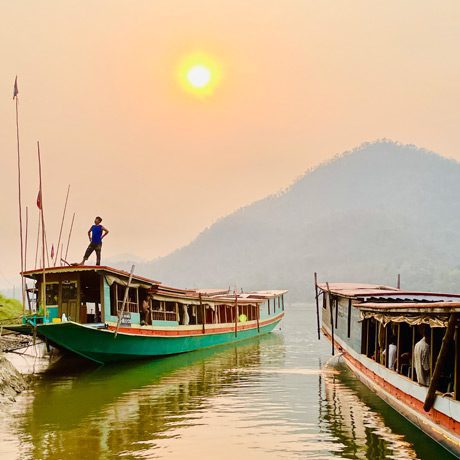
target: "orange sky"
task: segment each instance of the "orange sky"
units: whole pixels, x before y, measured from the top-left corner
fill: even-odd
[[[72,187],[69,210],[77,213],[70,259],[79,261],[86,246],[86,231],[97,213],[111,231],[103,250],[106,257],[128,252],[150,260],[187,243],[202,229],[233,210],[288,185],[306,169],[360,143],[384,137],[421,146],[460,160],[459,116],[460,98],[460,3],[456,1],[413,1],[268,0],[118,1],[29,1],[2,2],[0,9],[0,171],[0,208],[2,219],[0,235],[0,287],[10,287],[20,266],[17,221],[15,128],[12,89],[15,74],[19,75],[21,133],[25,204],[31,206],[31,247],[35,245],[37,217],[36,139],[41,141],[44,165],[46,219],[49,243],[56,242],[67,183]],[[197,50],[216,57],[222,66],[222,79],[213,96],[201,100],[181,90],[174,75],[181,58]]]

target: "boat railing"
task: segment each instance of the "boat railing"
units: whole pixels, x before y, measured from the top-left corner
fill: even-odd
[[[137,313],[138,313],[138,306],[137,302],[129,301],[128,300],[125,304],[124,311],[128,312]],[[123,307],[123,301],[118,300],[118,311],[121,311]]]
[[[154,310],[152,312],[152,319],[155,320],[172,321],[176,321],[176,312],[174,311]]]

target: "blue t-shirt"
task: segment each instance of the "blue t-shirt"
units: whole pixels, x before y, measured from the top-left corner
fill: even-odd
[[[91,228],[92,235],[91,242],[95,244],[101,244],[102,242],[102,231],[103,233],[102,225],[93,225]]]

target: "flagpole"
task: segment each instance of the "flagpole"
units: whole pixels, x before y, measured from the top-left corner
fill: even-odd
[[[17,153],[18,181],[18,193],[19,215],[20,237],[21,265],[21,285],[22,295],[23,313],[25,310],[25,298],[24,277],[23,273],[24,269],[24,256],[23,237],[22,214],[22,208],[21,185],[21,173],[20,150],[19,123],[18,95],[17,77],[16,75],[14,86],[13,100],[15,98],[16,120]]]
[[[41,298],[44,317],[44,321],[46,318],[46,282],[45,259],[45,230],[44,215],[43,204],[42,181],[41,158],[39,141],[37,141],[38,160],[39,166],[39,203],[37,199],[37,204],[39,204],[39,208],[41,213],[42,235],[42,263],[43,275],[41,289]]]
[[[68,186],[66,198],[61,223],[59,235],[57,246],[57,250],[55,259],[54,260],[54,265],[55,267],[58,259],[59,251],[61,240],[62,233],[65,217],[68,200],[70,189],[70,183]]]

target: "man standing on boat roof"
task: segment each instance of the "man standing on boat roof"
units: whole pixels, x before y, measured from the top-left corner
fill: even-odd
[[[102,219],[101,217],[97,216],[93,224],[88,231],[88,236],[90,243],[84,255],[84,257],[80,265],[84,265],[86,261],[95,250],[96,253],[97,260],[95,265],[100,265],[101,260],[102,240],[109,232],[108,229],[101,225]]]

